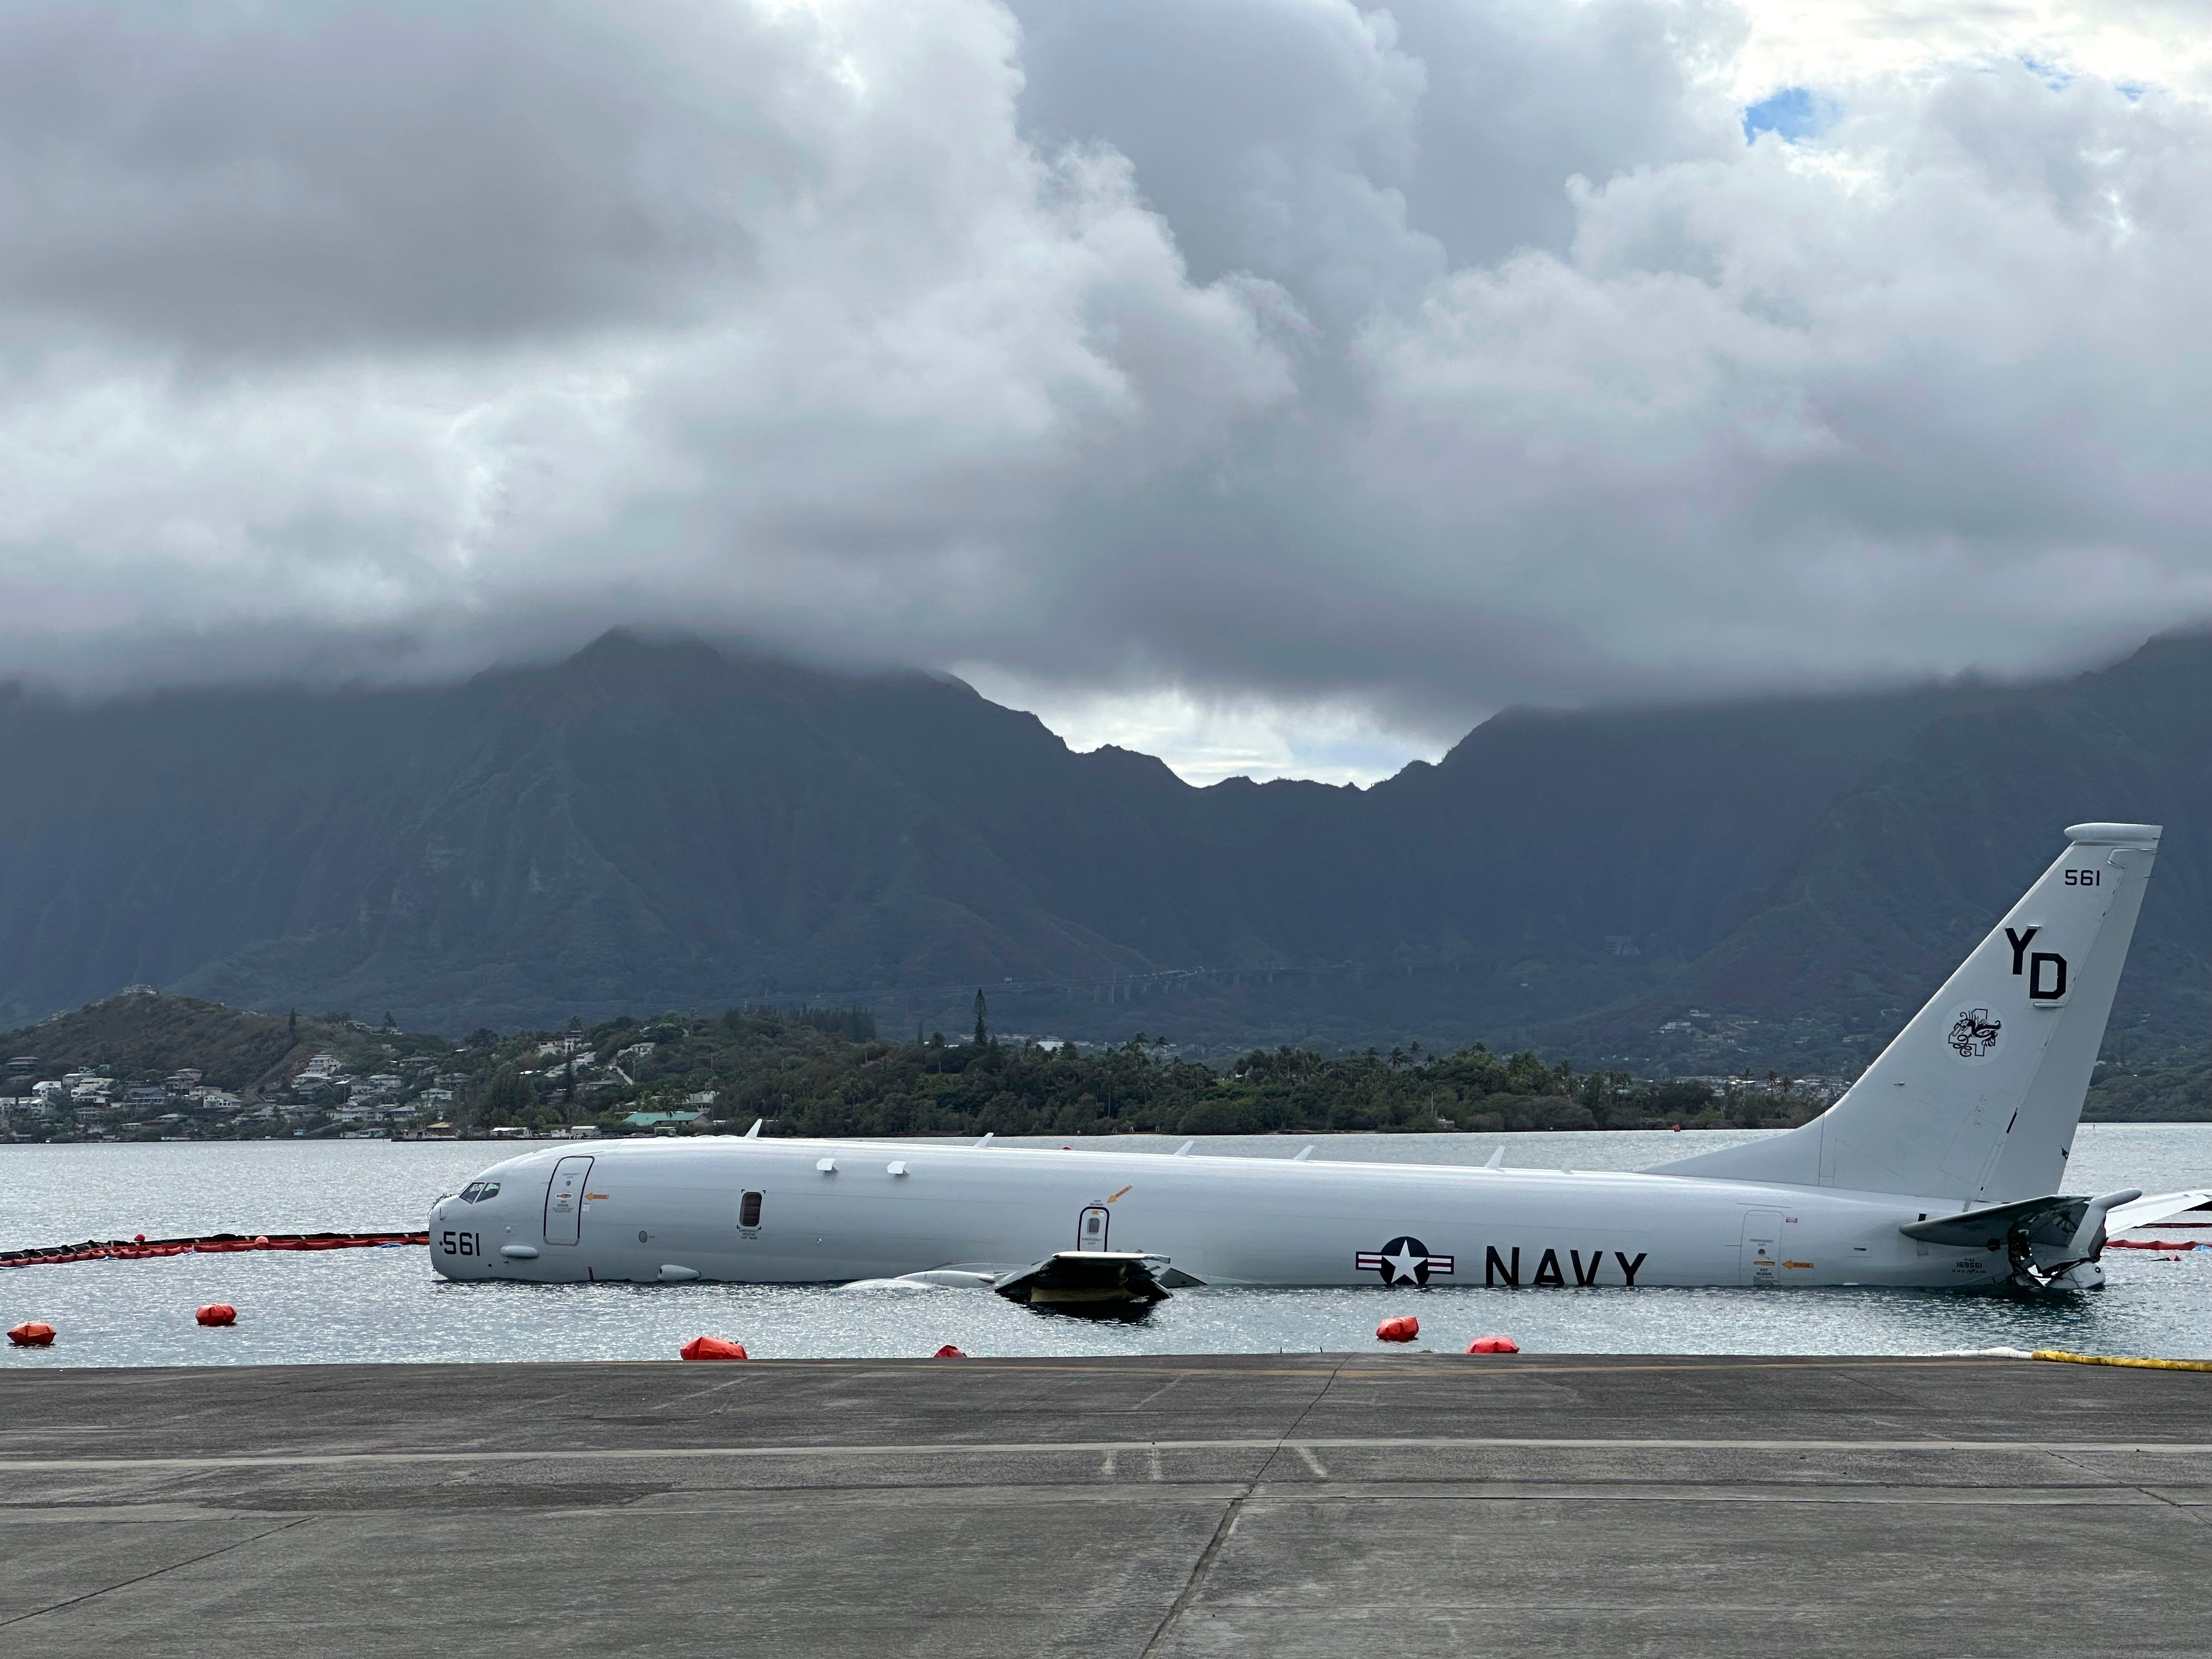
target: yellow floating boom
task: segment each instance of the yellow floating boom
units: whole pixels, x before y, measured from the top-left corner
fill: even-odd
[[[2212,1360],[2191,1360],[2137,1357],[2095,1356],[2060,1350],[2045,1349],[2033,1351],[2031,1358],[2041,1360],[2137,1368],[2212,1371]]]

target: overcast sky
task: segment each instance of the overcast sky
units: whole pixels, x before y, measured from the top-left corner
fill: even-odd
[[[1509,702],[1571,703],[2075,665],[2211,612],[2212,29],[2200,0],[1817,0],[1756,5],[1634,0],[1172,0],[590,4],[574,0],[15,1],[0,18],[0,669],[83,690],[246,675],[438,676],[575,646],[617,621],[733,635],[842,660],[949,667],[1086,746],[1115,740],[1163,754],[1186,774],[1374,777]]]

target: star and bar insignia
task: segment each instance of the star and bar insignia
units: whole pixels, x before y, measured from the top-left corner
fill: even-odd
[[[1432,1275],[1452,1275],[1455,1270],[1454,1256],[1431,1254],[1421,1242],[1407,1235],[1392,1239],[1379,1250],[1356,1252],[1357,1270],[1378,1272],[1386,1285],[1409,1284],[1425,1285]]]

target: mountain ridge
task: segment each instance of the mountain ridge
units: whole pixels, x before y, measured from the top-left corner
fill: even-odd
[[[1685,1066],[1845,1066],[2057,850],[2057,830],[2078,817],[2166,814],[2169,847],[2116,1023],[2166,1048],[2199,1043],[2212,902],[2201,830],[2212,805],[2212,639],[2166,636],[2106,669],[2021,687],[1971,683],[1661,708],[1507,712],[1474,728],[1445,755],[1361,789],[1298,781],[1188,785],[1154,757],[1111,747],[1078,755],[1035,718],[923,670],[844,674],[615,629],[559,664],[492,670],[451,687],[203,690],[74,706],[27,694],[0,698],[0,851],[15,876],[0,890],[0,1023],[11,1024],[139,982],[238,1006],[393,1008],[410,1027],[447,1031],[787,996],[860,997],[893,1021],[950,1025],[978,984],[1029,1029],[1108,1037],[1140,1028],[1207,1045],[1534,1040],[1590,1056]],[[1659,1037],[1692,1007],[1727,1029]]]

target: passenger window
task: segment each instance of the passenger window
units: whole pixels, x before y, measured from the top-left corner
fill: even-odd
[[[745,1191],[742,1196],[738,1224],[744,1228],[753,1228],[760,1225],[763,1195],[760,1191]]]

